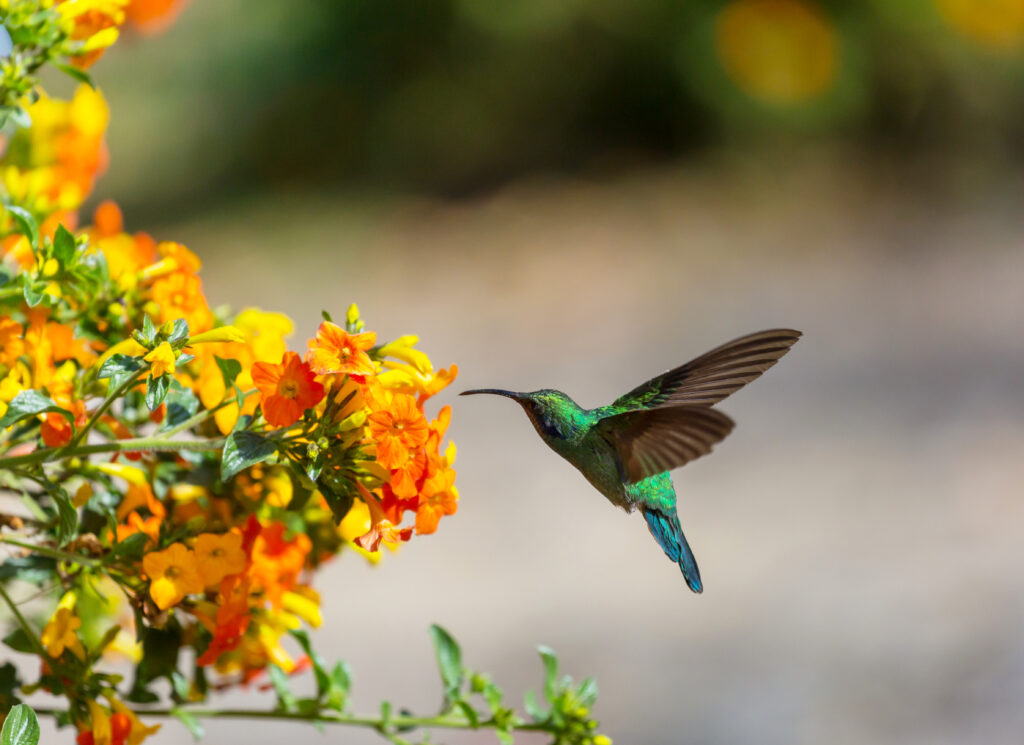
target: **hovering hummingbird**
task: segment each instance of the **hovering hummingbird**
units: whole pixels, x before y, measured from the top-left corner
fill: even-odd
[[[691,591],[701,593],[703,588],[697,564],[680,526],[676,508],[676,495],[668,472],[710,452],[713,445],[725,438],[735,426],[731,418],[711,407],[758,377],[777,362],[801,336],[801,331],[775,328],[741,337],[648,381],[615,400],[612,405],[586,410],[561,391],[546,389],[522,394],[500,389],[465,390],[461,395],[488,393],[512,398],[522,406],[540,436],[551,448],[578,469],[610,502],[630,513],[639,507],[654,538],[672,561],[678,564]]]

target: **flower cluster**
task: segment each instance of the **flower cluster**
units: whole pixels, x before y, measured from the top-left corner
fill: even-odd
[[[381,343],[352,304],[337,324],[328,313],[303,346],[290,350],[293,321],[278,313],[249,307],[236,314],[210,307],[203,290],[200,259],[184,245],[125,230],[122,212],[112,201],[99,204],[88,225],[79,227],[79,209],[105,166],[106,104],[83,74],[130,20],[150,29],[172,15],[182,3],[159,0],[0,0],[0,13],[14,45],[7,63],[0,65],[0,154],[0,500],[0,598],[16,626],[2,644],[38,660],[38,679],[25,683],[12,663],[0,665],[0,717],[19,729],[18,744],[36,745],[35,713],[18,698],[39,690],[64,698],[66,707],[46,712],[77,731],[77,745],[139,745],[159,728],[138,716],[176,715],[198,734],[190,705],[208,700],[214,691],[268,677],[283,716],[372,727],[398,743],[397,730],[426,725],[495,729],[504,743],[525,720],[503,705],[500,689],[478,675],[469,691],[454,641],[437,626],[433,630],[446,691],[446,707],[433,720],[383,712],[379,721],[346,712],[349,672],[342,662],[327,670],[306,632],[322,625],[316,570],[343,552],[375,563],[385,549],[432,532],[458,508],[453,444],[444,440],[452,411],[432,402],[457,376],[457,368],[436,369],[413,335]],[[596,694],[591,683],[578,689],[548,680],[550,711],[535,713],[531,729],[551,732],[558,742],[603,745],[587,709]],[[35,86],[34,72],[49,62],[84,82],[70,101],[52,99]],[[25,582],[40,586],[32,598],[53,608],[42,624],[25,616],[13,596]],[[289,676],[311,669],[317,696],[300,700],[289,691]],[[110,663],[128,660],[134,673],[130,683]],[[468,700],[470,694],[482,696],[489,709],[480,714]],[[159,702],[169,686],[172,708],[139,708]]]

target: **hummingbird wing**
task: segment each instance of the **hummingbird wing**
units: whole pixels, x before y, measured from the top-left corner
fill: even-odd
[[[710,452],[713,445],[726,437],[733,430],[734,423],[729,417],[717,410],[701,406],[674,406],[662,408],[636,410],[606,417],[595,425],[596,432],[613,447],[618,457],[623,482],[632,483],[677,468]]]
[[[609,408],[630,409],[647,409],[678,404],[712,406],[755,379],[776,363],[802,335],[799,331],[788,329],[773,329],[744,336],[721,346],[683,365],[650,380],[617,399]]]

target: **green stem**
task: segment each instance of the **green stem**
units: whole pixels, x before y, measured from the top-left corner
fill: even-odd
[[[231,718],[295,721],[365,727],[384,731],[411,728],[480,729],[497,729],[500,725],[493,719],[481,720],[476,728],[465,718],[442,715],[431,717],[421,717],[405,715],[395,715],[386,720],[380,717],[360,716],[345,713],[325,711],[318,714],[269,710],[237,709],[206,709],[183,706],[178,709],[198,718],[218,719]],[[559,732],[559,727],[545,723],[523,723],[514,727],[514,731]],[[175,709],[134,709],[133,713],[140,717],[165,717],[176,716]],[[58,709],[34,708],[36,714],[54,716],[65,712]]]
[[[83,428],[77,432],[68,447],[75,448],[86,437],[88,433],[111,406],[115,400],[119,398],[132,386],[136,383],[143,373],[148,372],[148,367],[137,371],[128,379],[114,390],[110,392],[100,406],[93,414]]]
[[[68,446],[62,448],[42,449],[26,455],[0,458],[0,469],[8,469],[24,465],[47,462],[60,459],[94,454],[142,451],[174,452],[179,451],[214,451],[222,449],[226,438],[195,440],[183,440],[171,441],[162,435],[157,436],[120,440],[76,447]]]
[[[103,565],[101,561],[95,558],[72,553],[58,549],[22,541],[6,536],[0,536],[0,543],[6,544],[31,551],[38,554],[51,557],[59,560],[88,565],[93,566],[98,566]]]
[[[50,659],[38,635],[21,613],[17,606],[12,600],[6,592],[2,584],[0,584],[0,595],[6,603],[20,626],[36,650],[36,652],[42,659],[46,660]]]

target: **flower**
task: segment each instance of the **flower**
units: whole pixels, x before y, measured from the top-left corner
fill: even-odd
[[[41,426],[40,434],[45,445],[52,448],[65,446],[71,441],[72,435],[72,428],[71,424],[62,414],[55,412],[50,412],[45,415],[45,418]]]
[[[201,592],[205,586],[198,570],[195,554],[180,543],[175,543],[162,551],[150,552],[143,557],[143,571],[151,581],[150,594],[159,609],[165,610],[181,601],[186,595]]]
[[[108,698],[115,713],[111,716],[112,734],[116,732],[120,726],[126,733],[125,745],[140,745],[149,736],[154,734],[161,728],[160,724],[149,726],[144,725],[134,712],[122,702],[112,698]],[[127,726],[115,724],[117,717],[122,717]]]
[[[359,547],[371,553],[377,553],[381,542],[394,543],[409,541],[414,530],[410,528],[399,529],[386,517],[377,498],[358,482],[357,487],[365,504],[369,510],[371,519],[371,528],[363,535],[355,538],[354,543]]]
[[[81,660],[85,660],[85,651],[75,632],[81,625],[81,619],[75,616],[70,608],[61,605],[45,627],[40,637],[47,653],[54,658],[59,658],[65,649],[69,649]]]
[[[164,341],[147,354],[142,358],[147,362],[151,363],[151,374],[153,378],[158,378],[166,374],[173,374],[175,371],[175,363],[176,357],[174,351],[168,342]]]
[[[245,342],[246,337],[239,329],[234,326],[222,326],[190,337],[187,342],[189,346],[196,344],[223,342]]]
[[[445,468],[426,480],[420,495],[420,503],[417,509],[415,525],[417,534],[427,534],[435,532],[441,516],[455,514],[457,509],[458,491],[454,485],[455,471]]]
[[[252,370],[253,382],[260,391],[263,413],[268,423],[274,426],[289,426],[299,419],[304,411],[317,405],[325,394],[323,385],[315,380],[315,376],[307,363],[302,360],[296,352],[286,352],[280,365],[275,365],[263,362],[253,363]]]
[[[318,328],[315,339],[310,340],[306,359],[317,374],[346,374],[356,377],[363,377],[374,374],[376,370],[366,351],[373,347],[377,337],[374,332],[368,332],[351,335],[335,324],[324,320]]]
[[[295,584],[312,547],[311,539],[303,533],[297,533],[290,540],[284,537],[286,526],[282,523],[276,522],[263,527],[252,545],[252,576],[255,585],[264,589],[268,597],[275,606],[280,606],[283,592],[292,588]]]
[[[377,462],[389,469],[401,467],[410,457],[411,451],[426,444],[428,434],[428,424],[414,397],[403,393],[396,393],[377,400],[377,405],[381,405],[380,409],[370,414],[367,420],[367,427],[371,438],[377,443]]]
[[[206,586],[217,584],[226,576],[236,574],[244,570],[248,557],[242,549],[242,537],[240,532],[234,531],[222,534],[205,533],[198,536],[194,549],[200,575]]]

